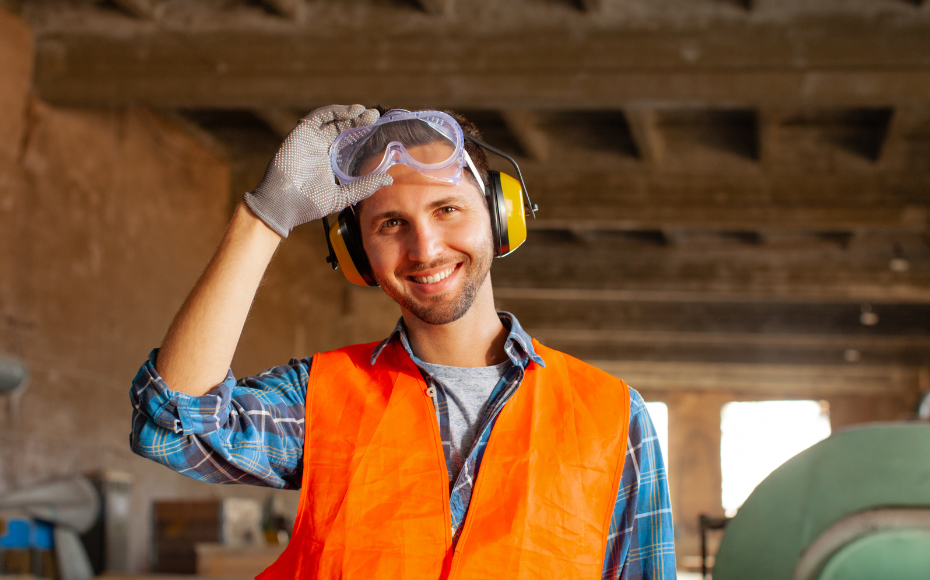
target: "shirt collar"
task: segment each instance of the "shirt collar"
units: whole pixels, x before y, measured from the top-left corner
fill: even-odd
[[[523,329],[516,317],[512,313],[502,311],[497,314],[505,327],[509,328],[509,333],[505,341],[504,348],[508,356],[514,364],[525,368],[532,361],[545,368],[545,362],[535,351],[531,338]],[[374,348],[371,358],[371,365],[375,364],[377,359],[386,346],[394,342],[399,342],[414,362],[418,362],[411,348],[402,316],[391,334]]]

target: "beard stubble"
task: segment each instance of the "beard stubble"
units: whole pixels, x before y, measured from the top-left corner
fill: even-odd
[[[376,278],[383,291],[403,308],[427,324],[440,325],[451,323],[461,318],[468,312],[477,296],[481,286],[489,274],[493,259],[492,241],[489,231],[482,252],[475,255],[475,260],[463,254],[462,265],[466,278],[457,296],[450,298],[439,296],[430,297],[423,301],[416,300],[402,285],[389,283],[388,281]],[[428,265],[421,269],[424,271],[442,265]]]

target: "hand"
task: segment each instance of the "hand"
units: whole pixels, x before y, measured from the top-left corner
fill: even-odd
[[[340,132],[346,129],[373,124],[379,117],[378,111],[358,105],[347,106],[333,105],[315,110],[303,119],[288,135],[268,167],[260,184],[251,192],[245,194],[244,201],[257,216],[282,237],[286,237],[293,227],[342,210],[346,207],[370,196],[379,189],[392,184],[392,178],[386,174],[372,175],[345,185],[337,185],[329,161],[329,148]]]

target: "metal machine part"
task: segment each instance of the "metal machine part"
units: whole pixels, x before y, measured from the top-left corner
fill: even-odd
[[[918,407],[918,417],[922,420],[930,420],[930,391],[927,391],[923,396],[920,403]]]
[[[20,391],[25,388],[28,383],[29,374],[24,363],[15,357],[5,354],[0,353],[0,395],[8,394]]]
[[[878,576],[856,577],[909,578],[909,570],[922,564],[930,553],[930,440],[930,425],[923,422],[874,425],[843,430],[792,458],[776,470],[757,487],[727,526],[715,561],[714,580],[732,580],[750,578],[757,580],[827,580],[841,577],[849,568],[874,559],[875,554],[881,553],[883,565],[891,566]]]
[[[54,543],[59,579],[64,580],[88,580],[94,576],[90,561],[78,535],[90,529],[97,519],[100,511],[100,498],[92,483],[83,475],[75,475],[71,477],[10,492],[0,497],[0,515],[24,516],[53,524]]]

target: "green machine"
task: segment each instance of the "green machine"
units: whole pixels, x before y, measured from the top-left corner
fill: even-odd
[[[930,423],[896,423],[849,429],[837,433],[801,453],[782,465],[759,485],[728,524],[717,555],[713,576],[715,580],[930,580]]]

